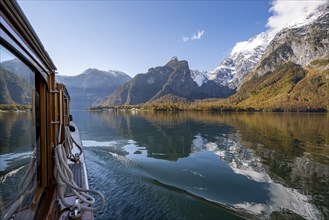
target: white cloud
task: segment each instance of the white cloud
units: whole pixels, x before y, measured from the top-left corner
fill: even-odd
[[[273,0],[270,10],[273,14],[268,20],[267,25],[267,30],[253,37],[246,41],[237,42],[233,48],[232,47],[231,55],[239,53],[244,51],[249,52],[253,50],[257,47],[261,45],[268,45],[276,33],[284,28],[293,26],[295,27],[312,22],[319,16],[320,11],[318,8],[329,0],[319,0],[315,1],[309,0],[302,1],[286,0]]]
[[[189,41],[190,40],[200,40],[204,34],[204,30],[200,31],[196,32],[198,33],[193,33],[192,37],[190,37],[182,36],[182,41],[185,42]]]
[[[303,24],[308,16],[309,17],[312,13],[316,13],[319,6],[329,1],[326,0],[322,1],[307,0],[303,1],[293,1],[273,0],[270,10],[273,14],[268,20],[267,27],[271,30],[275,32],[279,31],[284,28],[294,25]]]
[[[189,37],[183,36],[182,37],[183,42],[185,42],[189,41]]]
[[[191,40],[197,40],[201,39],[202,35],[203,37],[204,31],[203,29],[202,31],[198,31],[196,34],[195,32],[191,38]]]
[[[261,45],[265,45],[269,44],[272,39],[275,36],[267,32],[263,32],[250,39],[247,41],[243,41],[236,43],[231,52],[231,55],[244,51],[250,52],[256,48]]]

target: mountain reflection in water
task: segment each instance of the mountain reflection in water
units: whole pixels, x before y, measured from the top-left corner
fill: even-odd
[[[218,113],[196,112],[134,112],[74,112],[75,119],[79,126],[86,151],[88,171],[92,187],[103,191],[107,198],[106,211],[97,214],[95,218],[135,218],[188,219],[239,218],[238,215],[248,218],[275,219],[290,218],[329,219],[329,116],[324,114],[280,113]]]

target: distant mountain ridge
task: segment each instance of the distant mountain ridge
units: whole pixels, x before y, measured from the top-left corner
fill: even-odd
[[[229,97],[237,88],[237,93],[233,95],[224,101],[220,101],[224,107],[246,110],[303,111],[327,111],[329,107],[329,89],[328,85],[329,73],[329,2],[320,6],[317,12],[310,14],[301,22],[291,22],[290,26],[278,32],[264,32],[235,47],[232,51],[231,56],[223,60],[222,64],[209,73],[196,70],[189,70],[187,61],[180,61],[175,57],[164,66],[152,68],[145,74],[140,74],[100,102],[94,104],[94,106],[100,105],[104,106],[132,104],[140,104],[159,101],[182,102],[214,97]]]
[[[67,86],[77,86],[84,89],[91,88],[98,86],[100,87],[104,86],[108,86],[108,80],[112,80],[113,84],[116,85],[125,83],[127,80],[131,79],[131,77],[125,73],[120,71],[112,70],[105,71],[96,69],[97,68],[89,68],[79,75],[73,76],[58,75],[57,74],[56,79],[61,82],[64,81]]]
[[[0,104],[31,104],[32,100],[32,90],[31,83],[21,76],[18,75],[13,73],[1,65],[0,68]]]
[[[187,61],[180,61],[174,56],[166,65],[153,68],[150,68],[147,73],[137,75],[132,79],[130,81],[119,87],[111,95],[106,97],[102,100],[95,102],[92,106],[105,106],[131,104],[140,104],[148,102],[168,100],[169,99],[177,99],[189,101],[190,100],[214,97],[218,98],[221,97],[227,97],[236,91],[232,90],[220,85],[214,84],[212,81],[208,84],[206,83],[200,86],[192,79],[190,70]]]
[[[123,72],[110,70],[106,71],[91,68],[76,76],[65,76],[57,75],[56,80],[65,84],[71,96],[71,109],[85,109],[91,106],[134,105],[155,102],[189,102],[197,99],[214,98],[229,98],[223,102],[238,109],[294,110],[298,111],[329,110],[329,86],[329,1],[315,12],[306,16],[303,21],[296,22],[278,32],[269,31],[261,33],[243,42],[236,44],[229,57],[225,58],[218,67],[209,72],[189,69],[188,62],[174,57],[166,65],[148,69],[148,73],[136,75],[133,79]],[[16,59],[1,62],[0,88],[1,92],[0,99],[5,103],[24,103],[24,97],[31,97],[31,94],[24,94],[19,92],[26,86],[23,80],[29,80],[27,67],[19,64]],[[11,72],[18,73],[13,77]]]
[[[113,92],[116,88],[131,79],[131,77],[123,72],[114,70],[104,71],[93,68],[89,68],[79,75],[75,76],[56,75],[56,81],[65,84],[71,96],[71,109],[83,110],[88,108],[93,102],[106,96]],[[14,103],[25,104],[27,99],[31,99],[31,94],[27,94],[28,89],[26,89],[29,85],[31,70],[18,59],[13,59],[1,62],[0,88],[1,92],[0,97],[2,104],[10,104]]]
[[[112,93],[118,86],[123,84],[132,78],[130,76],[120,71],[108,70],[110,71],[104,71],[93,68],[89,68],[79,75],[75,76],[67,76],[57,75],[56,80],[66,85],[71,97],[71,109],[77,109],[82,110],[88,108],[91,104],[97,100],[102,98]]]

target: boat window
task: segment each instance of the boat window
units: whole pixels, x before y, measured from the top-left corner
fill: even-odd
[[[39,96],[35,84],[35,73],[17,57],[0,44],[0,125],[0,218],[5,219],[19,211],[26,210],[33,201],[38,184],[38,177],[37,173],[39,157],[38,127],[40,123],[38,123],[39,107]]]

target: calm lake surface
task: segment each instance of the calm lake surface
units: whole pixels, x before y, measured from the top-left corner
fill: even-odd
[[[94,216],[97,219],[269,219],[329,219],[329,114],[285,113],[228,113],[182,112],[175,113],[161,112],[95,112],[73,111],[73,118],[79,128],[84,145],[90,184],[90,188],[102,191],[106,198],[105,208]],[[31,147],[25,147],[24,135],[18,138],[15,133],[28,129],[22,113],[0,113],[0,123],[1,141],[0,160],[3,171],[30,154]],[[15,179],[15,175],[9,176],[5,178],[0,177],[0,190],[4,197],[11,183]],[[14,151],[12,145],[18,147]]]
[[[102,191],[105,195],[107,203],[103,211],[96,214],[96,219],[239,219],[243,218],[278,219],[329,219],[329,114],[283,113],[222,113],[180,112],[176,113],[160,112],[78,112],[73,112],[74,118],[79,127],[86,153],[87,164],[91,187]]]

